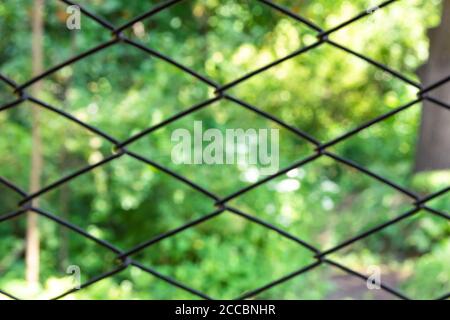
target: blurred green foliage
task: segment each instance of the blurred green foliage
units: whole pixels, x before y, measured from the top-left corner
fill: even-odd
[[[416,89],[355,57],[326,44],[310,52],[285,62],[234,87],[229,93],[266,111],[324,141],[332,139],[366,121],[414,99]],[[315,41],[314,31],[256,1],[216,0],[195,0],[182,2],[126,30],[126,35],[221,83],[226,83]],[[62,69],[43,80],[44,89],[39,98],[120,139],[125,139],[213,95],[213,89],[164,61],[125,44],[118,44]],[[128,249],[148,239],[214,211],[214,201],[158,170],[125,156],[71,181],[63,186],[42,196],[41,207],[124,249]],[[233,200],[231,205],[280,227],[321,249],[326,249],[400,214],[411,208],[411,201],[389,187],[331,159],[322,158]],[[219,217],[181,233],[133,256],[138,261],[214,297],[233,298],[314,262],[310,252],[273,232],[225,211]],[[450,227],[447,221],[421,213],[419,219],[411,219],[335,254],[344,264],[365,273],[370,265],[380,265],[388,283],[417,298],[433,298],[445,293],[450,279]],[[44,218],[40,218],[42,285],[37,291],[29,291],[24,281],[24,216],[0,224],[0,288],[22,297],[52,297],[74,285],[65,271],[69,265],[80,265],[83,282],[116,266],[114,255],[80,236]],[[221,196],[225,196],[261,178],[257,166],[202,166],[176,165],[171,162],[171,133],[178,128],[192,128],[193,120],[201,120],[209,128],[280,128],[280,163],[282,168],[311,154],[313,147],[286,130],[231,102],[218,102],[151,134],[132,144],[129,148],[187,177]],[[440,1],[411,0],[400,1],[333,34],[331,39],[407,75],[416,80],[415,70],[427,60],[428,46],[426,31],[439,23]],[[442,172],[415,177],[412,172],[421,106],[417,105],[332,147],[334,152],[421,194],[426,194],[448,186],[449,174]],[[45,186],[61,177],[112,155],[112,144],[48,110],[42,110],[45,168],[43,182]],[[7,0],[0,3],[0,71],[19,83],[31,78],[31,0]],[[65,25],[66,8],[58,0],[46,2],[45,64],[48,68],[111,38],[110,33],[83,15],[80,31],[68,31]],[[27,189],[29,178],[31,140],[30,103],[0,113],[0,175]],[[68,298],[153,299],[196,298],[132,266],[125,271],[74,294]],[[339,298],[356,298],[337,281],[339,271],[323,266],[258,296],[264,299],[323,299],[344,291]],[[277,2],[329,29],[373,5],[374,1],[282,0]],[[161,1],[90,0],[79,2],[119,26]],[[0,215],[16,208],[18,197],[8,189],[0,186]],[[5,84],[0,83],[0,105],[12,101],[14,96]],[[435,209],[450,210],[449,195],[429,203]]]

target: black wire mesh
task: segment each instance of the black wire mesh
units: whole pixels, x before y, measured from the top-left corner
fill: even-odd
[[[284,15],[289,16],[317,33],[317,39],[313,44],[299,49],[283,57],[228,83],[221,85],[155,50],[127,38],[122,32],[139,22],[185,0],[172,0],[161,3],[150,10],[118,27],[73,1],[67,0],[57,0],[69,5],[78,5],[83,14],[111,32],[112,39],[65,61],[32,78],[23,84],[18,84],[0,73],[0,80],[7,84],[16,95],[17,99],[0,107],[0,112],[18,106],[27,101],[53,112],[79,125],[110,142],[115,146],[113,154],[98,163],[86,167],[60,179],[36,192],[29,194],[0,176],[0,183],[18,194],[21,198],[16,211],[0,216],[0,223],[29,212],[33,212],[73,231],[107,249],[117,255],[118,264],[108,272],[99,275],[82,284],[79,288],[74,288],[54,298],[59,299],[120,272],[130,266],[136,267],[172,285],[205,299],[212,299],[207,295],[132,259],[132,255],[161,241],[213,218],[226,211],[271,230],[309,250],[314,254],[315,262],[281,278],[241,295],[236,299],[247,299],[325,264],[364,281],[369,280],[366,276],[331,259],[327,256],[387,227],[398,223],[422,211],[450,221],[450,214],[428,206],[428,202],[444,195],[450,190],[450,186],[432,194],[423,197],[353,162],[327,150],[352,136],[421,102],[428,101],[443,108],[450,109],[450,104],[430,96],[431,91],[450,81],[450,75],[428,86],[424,86],[383,64],[330,40],[328,36],[359,20],[398,1],[394,0],[385,1],[328,30],[324,30],[309,20],[269,0],[255,0]],[[227,93],[228,90],[258,74],[295,57],[305,54],[325,44],[330,45],[362,60],[386,72],[417,89],[417,98],[412,101],[389,112],[368,121],[363,124],[328,142],[322,143],[303,131],[254,106]],[[155,58],[165,61],[196,78],[215,90],[215,96],[169,118],[123,141],[119,141],[98,129],[47,103],[28,94],[27,90],[31,85],[63,68],[95,53],[118,45],[127,45],[142,51]],[[220,197],[190,180],[163,166],[141,155],[126,149],[129,144],[176,120],[208,106],[220,100],[231,101],[283,127],[315,146],[314,154],[255,183],[225,197]],[[32,205],[33,200],[73,179],[109,162],[124,156],[128,156],[150,165],[195,189],[215,201],[217,209],[211,213],[151,239],[126,251],[120,249],[112,244],[90,234],[74,224]],[[413,200],[411,209],[397,217],[353,237],[325,251],[321,250],[293,235],[267,222],[228,205],[228,202],[294,169],[316,160],[322,157],[327,157],[354,169],[393,188]],[[411,299],[399,291],[381,282],[381,288],[400,299]],[[0,289],[0,293],[14,299],[18,298]],[[436,299],[446,299],[450,297],[449,292]]]

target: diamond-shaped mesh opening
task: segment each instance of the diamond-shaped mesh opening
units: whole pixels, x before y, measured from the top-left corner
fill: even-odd
[[[150,265],[155,269],[207,294],[229,299],[240,295],[252,289],[249,284],[263,285],[269,282],[307,265],[314,262],[313,255],[310,251],[294,242],[284,238],[272,231],[260,232],[261,226],[238,217],[229,212],[224,212],[222,215],[154,245],[140,253],[136,255],[136,259],[146,265]],[[248,241],[252,242],[253,246],[248,246]],[[231,281],[235,286],[230,286]]]
[[[328,249],[356,235],[366,231],[397,216],[411,208],[412,201],[397,191],[374,179],[361,174],[356,170],[328,158],[321,158],[289,172],[232,200],[231,204],[251,214],[271,223],[321,249]]]
[[[314,30],[284,15],[257,1],[226,0],[222,1],[197,1],[184,1],[170,7],[162,13],[139,22],[130,32],[133,38],[165,54],[191,68],[220,82],[230,81],[249,72],[262,67],[293,52],[314,41]],[[154,32],[173,35],[173,37],[153,37]],[[257,54],[259,59],[253,59]]]
[[[40,112],[42,139],[42,149],[44,168],[42,179],[43,186],[47,186],[65,176],[96,162],[110,154],[112,146],[109,142],[84,128],[78,124],[34,103],[24,102],[20,105],[0,113],[0,124],[2,128],[0,135],[0,147],[4,154],[0,162],[0,175],[25,189],[29,185],[31,153],[34,146],[32,139],[32,108],[39,108]],[[63,140],[55,140],[55,135],[59,136]],[[22,147],[16,147],[19,140]]]
[[[129,146],[129,149],[167,167],[177,173],[220,195],[224,196],[228,194],[275,173],[294,162],[310,156],[313,151],[311,145],[304,139],[300,138],[293,132],[249,110],[234,102],[222,100],[172,123],[140,139],[134,144]],[[236,134],[238,129],[242,129],[245,139],[238,139]],[[262,162],[259,151],[268,156],[267,162]],[[222,179],[227,176],[237,177],[234,179]],[[259,138],[267,144],[265,149]],[[226,147],[229,140],[232,146]],[[233,135],[233,140],[226,138]]]
[[[107,241],[123,249],[129,249],[151,238],[159,235],[205,215],[214,210],[213,201],[205,195],[157,169],[128,156],[122,157],[90,171],[41,196],[42,202],[42,207],[71,222],[99,238]],[[163,196],[167,197],[167,202],[162,203],[158,200]],[[113,191],[120,195],[116,197],[112,196]],[[81,190],[74,196],[74,190]],[[114,215],[109,214],[114,211]]]
[[[208,98],[208,86],[177,68],[136,48],[124,44],[113,46],[87,57],[56,72],[45,80],[45,87],[43,91],[42,98],[86,123],[93,126],[118,139],[125,139],[182,111]],[[122,70],[116,68],[117,63],[130,70],[140,70],[137,74],[130,73],[124,77]],[[166,96],[177,97],[169,102]],[[157,87],[153,86],[152,82],[158,83]],[[127,128],[133,127],[131,133]],[[120,126],[114,125],[121,122]]]
[[[81,23],[81,29],[72,31],[67,28],[66,22],[69,15],[67,12],[67,5],[59,1],[49,1],[45,3],[45,29],[43,47],[44,45],[44,67],[49,68],[53,67],[77,55],[87,51],[101,44],[110,40],[110,32],[106,30],[90,19],[82,18]],[[0,45],[0,58],[0,66],[3,73],[18,82],[25,82],[32,76],[31,65],[31,57],[32,53],[31,42],[22,40],[30,34],[30,23],[33,10],[26,10],[23,8],[33,8],[33,0],[8,0],[1,4],[3,9],[0,12],[0,30],[2,30],[2,42]],[[88,37],[84,36],[81,40],[80,33],[91,35]],[[16,63],[9,63],[12,61]]]
[[[377,11],[367,17],[338,31],[330,36],[332,40],[369,58],[371,58],[396,70],[414,81],[418,81],[417,70],[421,65],[425,63],[428,57],[428,44],[429,40],[426,32],[426,28],[416,28],[412,27],[410,21],[420,21],[429,28],[436,26],[439,23],[441,7],[429,1],[410,1],[408,2],[401,2]],[[406,19],[395,19],[400,15],[408,18]],[[377,32],[370,32],[375,29],[376,27]],[[400,33],[405,36],[399,37]],[[396,29],[396,33],[391,31]]]
[[[436,192],[449,185],[447,177],[444,171],[437,174],[429,173],[414,175],[414,169],[416,165],[417,150],[416,149],[417,139],[420,129],[420,104],[416,104],[389,118],[375,124],[335,145],[335,146],[329,149],[335,151],[338,155],[355,162],[377,174],[404,187],[421,194],[428,194]]]
[[[253,77],[231,89],[231,93],[290,124],[307,132],[316,138],[325,141],[333,139],[362,124],[395,108],[414,100],[416,91],[414,87],[357,57],[351,55],[328,44],[322,46],[289,60]]]

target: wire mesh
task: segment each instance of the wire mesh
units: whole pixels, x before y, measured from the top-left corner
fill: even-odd
[[[172,0],[163,2],[144,13],[117,27],[74,1],[66,0],[56,0],[69,5],[77,5],[83,14],[111,33],[110,40],[71,58],[20,84],[0,73],[0,80],[7,84],[18,97],[15,101],[0,106],[0,111],[17,107],[26,102],[30,102],[37,106],[51,111],[79,125],[96,135],[111,142],[115,147],[112,155],[95,164],[86,167],[62,178],[34,193],[28,193],[9,181],[0,177],[0,183],[18,194],[21,198],[16,211],[0,216],[0,223],[28,213],[33,212],[71,230],[103,247],[117,255],[117,264],[109,271],[99,275],[82,284],[79,288],[74,288],[54,298],[59,299],[116,274],[131,266],[136,267],[172,285],[205,299],[213,299],[206,294],[159,272],[133,259],[133,255],[157,243],[211,219],[225,212],[237,215],[295,242],[313,253],[315,261],[311,264],[281,278],[241,295],[236,299],[248,299],[323,265],[328,265],[364,281],[368,280],[367,276],[349,268],[329,258],[329,255],[401,221],[413,216],[421,210],[450,221],[450,214],[431,207],[426,204],[450,191],[450,186],[427,196],[420,196],[396,183],[330,151],[329,149],[358,133],[401,112],[421,102],[427,101],[446,109],[450,109],[450,104],[431,96],[431,91],[450,82],[450,75],[426,87],[389,67],[351,49],[331,40],[330,35],[398,1],[392,0],[383,2],[326,31],[308,19],[295,13],[288,9],[268,0],[256,0],[273,10],[294,19],[299,23],[316,32],[317,39],[313,44],[299,49],[290,54],[225,84],[219,84],[176,61],[170,57],[125,36],[123,32],[137,23],[186,0]],[[368,63],[417,89],[417,98],[387,113],[372,119],[332,140],[322,143],[310,135],[249,103],[233,96],[227,92],[239,84],[286,61],[307,53],[325,44],[330,45]],[[200,80],[214,90],[214,97],[193,106],[125,140],[121,141],[78,119],[66,112],[30,95],[27,91],[30,86],[63,68],[100,51],[119,45],[140,50],[151,57],[162,60]],[[315,150],[314,154],[257,182],[224,197],[219,196],[181,175],[139,154],[126,149],[128,145],[181,118],[187,116],[220,100],[231,101],[285,128],[314,146]],[[114,245],[94,236],[71,222],[32,205],[33,200],[94,169],[121,157],[131,157],[157,169],[184,183],[215,201],[217,209],[209,214],[155,237],[128,250],[121,250]],[[299,168],[322,157],[328,157],[378,181],[402,193],[413,201],[412,208],[397,217],[353,237],[327,250],[323,251],[276,226],[231,206],[230,201],[294,169]],[[380,288],[401,299],[411,299],[397,289],[382,283]],[[0,293],[14,299],[19,298],[0,289]],[[436,299],[448,299],[450,292],[438,298]]]

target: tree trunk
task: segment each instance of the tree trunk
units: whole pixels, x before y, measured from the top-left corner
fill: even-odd
[[[444,108],[427,101],[425,101],[423,107],[420,133],[416,161],[415,172],[450,169],[450,111]],[[440,26],[429,30],[430,48],[429,62],[419,69],[419,75],[422,79],[422,83],[426,86],[441,79],[450,75],[450,0],[443,0],[442,20]],[[450,82],[428,93],[433,97],[446,102],[450,102]]]
[[[37,287],[39,283],[40,251],[38,217],[36,213],[32,212],[27,212],[26,250],[26,280],[29,286],[33,287]],[[32,104],[32,146],[30,182],[30,193],[38,191],[41,186],[41,180],[43,159],[42,154],[42,145],[40,127],[40,113],[39,106]],[[43,18],[44,0],[34,0],[34,5],[32,19],[32,63],[33,75],[37,75],[43,72]],[[41,89],[41,83],[38,82],[32,86],[32,95],[37,96]],[[31,204],[38,207],[38,199],[34,199]]]
[[[60,234],[59,259],[59,267],[62,272],[66,272],[69,260],[69,233],[67,228],[63,226],[59,226]],[[69,184],[65,184],[60,187],[60,194],[59,198],[60,202],[60,214],[63,219],[67,220],[69,216],[70,188]],[[68,109],[69,105],[68,92],[70,88],[72,80],[72,76],[69,76],[63,85],[63,89],[61,93],[61,97],[63,109],[64,110]],[[70,155],[64,147],[60,149],[60,156],[59,167],[62,172],[66,166],[69,159]],[[71,30],[71,42],[70,57],[76,53],[77,45],[76,39],[77,30]],[[70,127],[63,127],[61,132],[61,136],[65,141],[70,135]]]

